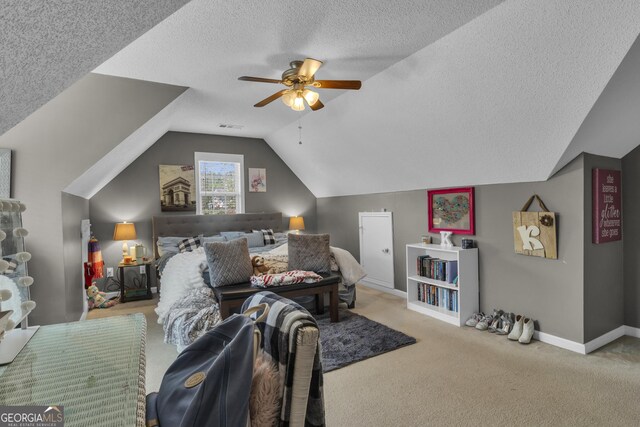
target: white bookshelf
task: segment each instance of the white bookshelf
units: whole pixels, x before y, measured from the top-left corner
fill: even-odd
[[[418,243],[406,245],[407,299],[407,308],[457,326],[462,326],[471,315],[479,310],[478,254],[478,248],[464,249],[460,247],[444,247],[439,245]],[[417,275],[417,256],[425,255],[444,260],[458,262],[458,283],[454,284]],[[429,304],[418,299],[418,283],[425,284],[456,291],[458,311],[451,311],[446,308]]]

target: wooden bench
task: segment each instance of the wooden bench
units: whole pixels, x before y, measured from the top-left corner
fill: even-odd
[[[269,291],[289,298],[294,297],[314,295],[317,314],[324,314],[324,294],[328,292],[330,296],[330,304],[329,309],[331,322],[339,322],[338,305],[339,301],[338,296],[338,287],[341,277],[337,274],[323,274],[323,279],[316,283],[304,283],[266,288],[267,289],[252,287],[250,283],[246,283],[214,288],[214,292],[218,300],[222,319],[229,317],[232,313],[234,308],[239,308],[249,296],[261,291]]]

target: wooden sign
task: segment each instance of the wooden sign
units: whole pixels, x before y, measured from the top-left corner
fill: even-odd
[[[530,256],[534,256],[552,259],[557,259],[556,223],[556,214],[548,210],[538,195],[533,195],[527,202],[520,211],[513,212],[514,249],[516,253]],[[535,197],[543,211],[541,212],[527,212]]]
[[[621,172],[616,170],[608,170],[596,168],[592,170],[592,188],[593,192],[592,205],[593,212],[592,214],[593,228],[592,242],[598,244],[621,240],[622,236],[622,219],[621,214],[622,210],[621,195]]]

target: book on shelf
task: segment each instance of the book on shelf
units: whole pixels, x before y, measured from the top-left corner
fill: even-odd
[[[453,312],[458,312],[458,291],[439,287],[425,283],[417,283],[417,297],[418,301],[431,305],[443,308]]]
[[[434,258],[428,255],[422,255],[417,257],[417,274],[420,276],[446,282],[457,285],[454,280],[458,275],[458,261],[451,261]]]

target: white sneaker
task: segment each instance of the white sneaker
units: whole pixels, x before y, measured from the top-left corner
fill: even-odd
[[[511,340],[515,341],[519,340],[520,336],[522,335],[523,329],[523,316],[521,315],[517,315],[516,320],[511,331],[508,336],[508,339]]]
[[[484,313],[480,312],[478,313],[474,313],[465,323],[465,325],[470,327],[474,327],[485,317]]]
[[[519,339],[517,340],[522,344],[529,344],[534,333],[534,321],[533,319],[525,318],[523,324],[523,330],[521,335]]]
[[[485,315],[477,324],[475,327],[476,329],[484,331],[488,329],[489,325],[493,322],[493,316],[489,315]]]

